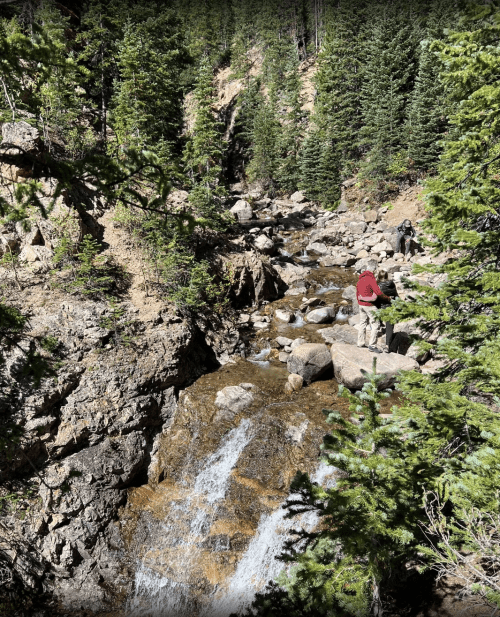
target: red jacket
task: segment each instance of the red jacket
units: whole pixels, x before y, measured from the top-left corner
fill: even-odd
[[[368,297],[374,293],[379,297],[389,302],[391,300],[382,292],[377,284],[376,279],[373,273],[367,270],[362,273],[361,274],[356,287],[356,298],[360,306],[374,306],[374,302],[369,302],[360,300],[360,297]]]

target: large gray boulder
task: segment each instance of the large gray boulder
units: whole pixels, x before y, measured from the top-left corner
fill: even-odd
[[[300,375],[304,380],[304,382],[309,383],[324,374],[332,365],[332,361],[330,353],[326,345],[315,343],[306,343],[295,347],[289,357],[287,363],[287,369],[289,373]]]
[[[239,222],[247,221],[253,218],[253,210],[251,205],[246,201],[240,198],[230,210],[231,213],[237,218]]]
[[[21,151],[18,148],[25,152],[31,152],[38,149],[40,146],[40,135],[38,130],[27,123],[27,122],[22,121],[18,122],[3,123],[2,127],[2,143],[19,147],[11,149],[13,153],[17,153]]]
[[[311,242],[311,243],[307,245],[306,249],[307,251],[311,251],[322,255],[325,255],[329,253],[329,249],[326,245],[325,243],[319,242]]]
[[[312,323],[319,324],[328,323],[332,322],[335,318],[335,309],[332,307],[322,307],[311,311],[306,315],[306,319],[308,323]]]
[[[275,246],[272,240],[268,236],[264,234],[260,234],[254,241],[254,245],[260,252],[268,255],[272,255],[275,251]]]
[[[331,350],[331,355],[333,363],[335,377],[338,382],[351,389],[361,389],[364,383],[369,381],[368,375],[372,370],[374,356],[377,362],[376,369],[378,374],[383,374],[384,378],[379,383],[379,389],[387,388],[395,384],[398,374],[402,371],[419,370],[419,365],[417,361],[398,354],[391,353],[385,354],[374,354],[366,348],[360,348],[344,343],[333,343]]]
[[[339,342],[351,345],[357,345],[358,332],[356,328],[346,324],[340,325],[341,324],[336,324],[331,327],[320,330],[320,333],[326,343],[331,344]]]
[[[373,258],[365,258],[358,260],[355,264],[355,268],[356,272],[361,272],[365,271],[368,267],[372,268],[376,268],[378,265],[378,260]]]
[[[216,418],[217,419],[231,420],[236,414],[248,408],[253,403],[254,399],[253,395],[245,389],[239,386],[228,386],[216,393],[215,405],[219,408]]]
[[[294,202],[295,203],[301,203],[305,201],[306,199],[302,192],[298,191],[297,191],[290,196],[290,201]]]

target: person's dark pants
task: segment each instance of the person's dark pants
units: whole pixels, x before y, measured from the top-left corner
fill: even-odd
[[[391,322],[387,322],[385,323],[386,331],[386,345],[389,347],[392,341],[394,334],[394,324],[390,323]]]
[[[397,247],[398,251],[406,255],[406,254],[410,253],[412,241],[412,237],[404,234],[398,233],[397,242]]]

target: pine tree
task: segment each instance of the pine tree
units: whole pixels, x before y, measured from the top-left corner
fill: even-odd
[[[364,166],[365,175],[373,177],[385,177],[392,163],[398,161],[398,154],[406,151],[406,142],[403,129],[406,113],[407,100],[412,88],[415,58],[415,33],[400,5],[378,5],[373,6],[366,25],[371,29],[367,40],[363,67],[362,108],[364,126],[361,131],[362,142],[368,153],[368,159]]]
[[[315,76],[315,83],[317,90],[314,111],[314,122],[324,132],[335,136],[341,168],[345,175],[349,174],[351,163],[359,157],[359,132],[362,124],[361,105],[361,87],[363,82],[360,70],[363,45],[362,30],[366,3],[362,0],[352,2],[340,1],[330,8],[326,20],[326,31],[322,48],[318,58],[318,70]]]
[[[260,99],[260,103],[255,115],[251,133],[252,133],[251,153],[252,157],[247,169],[248,176],[253,181],[258,180],[262,182],[264,186],[274,191],[276,188],[276,173],[279,162],[279,156],[278,141],[281,130],[281,126],[278,120],[276,110],[276,97],[274,93],[271,93],[270,99],[266,100],[261,94]]]
[[[222,163],[225,147],[220,123],[217,119],[214,109],[215,96],[212,67],[209,59],[206,55],[202,60],[199,67],[197,83],[193,93],[193,98],[195,102],[194,121],[193,126],[188,135],[188,139],[184,153],[184,162],[192,183],[192,190],[190,196],[190,202],[196,211],[202,215],[210,225],[216,226],[222,224],[221,211],[221,198],[225,196],[225,190],[221,183],[222,173]]]
[[[140,23],[128,22],[125,26],[123,40],[119,46],[118,64],[120,76],[116,88],[112,118],[112,124],[122,145],[153,149],[167,162],[176,146],[182,124],[182,92],[180,88],[180,75],[187,61],[187,57],[179,22],[171,12],[163,11],[160,15]]]
[[[279,133],[278,146],[280,153],[280,160],[276,172],[276,180],[280,188],[290,192],[296,191],[300,177],[300,167],[299,156],[307,115],[302,109],[303,101],[301,94],[302,83],[299,75],[298,60],[295,50],[288,52],[289,63],[283,84],[281,100],[286,108],[286,113],[281,122],[282,127]]]
[[[78,59],[89,69],[86,86],[90,96],[97,102],[100,115],[100,134],[102,145],[106,144],[107,137],[108,111],[113,91],[113,81],[118,78],[117,55],[117,45],[122,37],[123,17],[123,3],[117,1],[104,3],[99,0],[93,0],[87,8],[82,17],[83,30],[79,34],[76,40],[84,45]]]
[[[430,51],[428,42],[423,42],[419,62],[419,69],[408,114],[407,128],[408,138],[408,156],[412,164],[419,170],[428,170],[436,166],[441,149],[439,141],[446,127],[446,106],[444,98],[444,89],[439,78],[438,63],[434,53]]]
[[[335,204],[340,197],[340,172],[341,164],[339,158],[339,145],[329,136],[317,129],[313,129],[303,142],[300,158],[301,179],[298,186],[311,199],[318,201],[325,207],[329,207]]]

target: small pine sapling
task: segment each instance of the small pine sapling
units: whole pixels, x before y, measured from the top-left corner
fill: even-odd
[[[310,510],[316,510],[321,518],[320,530],[314,534],[299,534],[299,544],[295,540],[289,544],[290,554],[288,559],[295,563],[288,576],[282,576],[279,582],[293,595],[298,589],[307,590],[312,614],[317,607],[319,614],[338,615],[382,615],[382,591],[391,573],[408,560],[408,545],[414,543],[413,519],[420,510],[405,465],[403,433],[397,422],[380,416],[380,401],[390,396],[390,391],[377,391],[383,376],[376,374],[376,360],[373,369],[361,391],[353,395],[341,385],[338,394],[349,401],[352,416],[346,420],[338,410],[324,410],[328,423],[332,425],[332,431],[325,436],[322,446],[322,460],[337,469],[336,485],[331,488],[325,488],[312,482],[307,474],[298,473],[292,484],[291,491],[299,494],[301,498],[289,502],[290,516]],[[300,544],[305,539],[308,545],[305,552]]]

